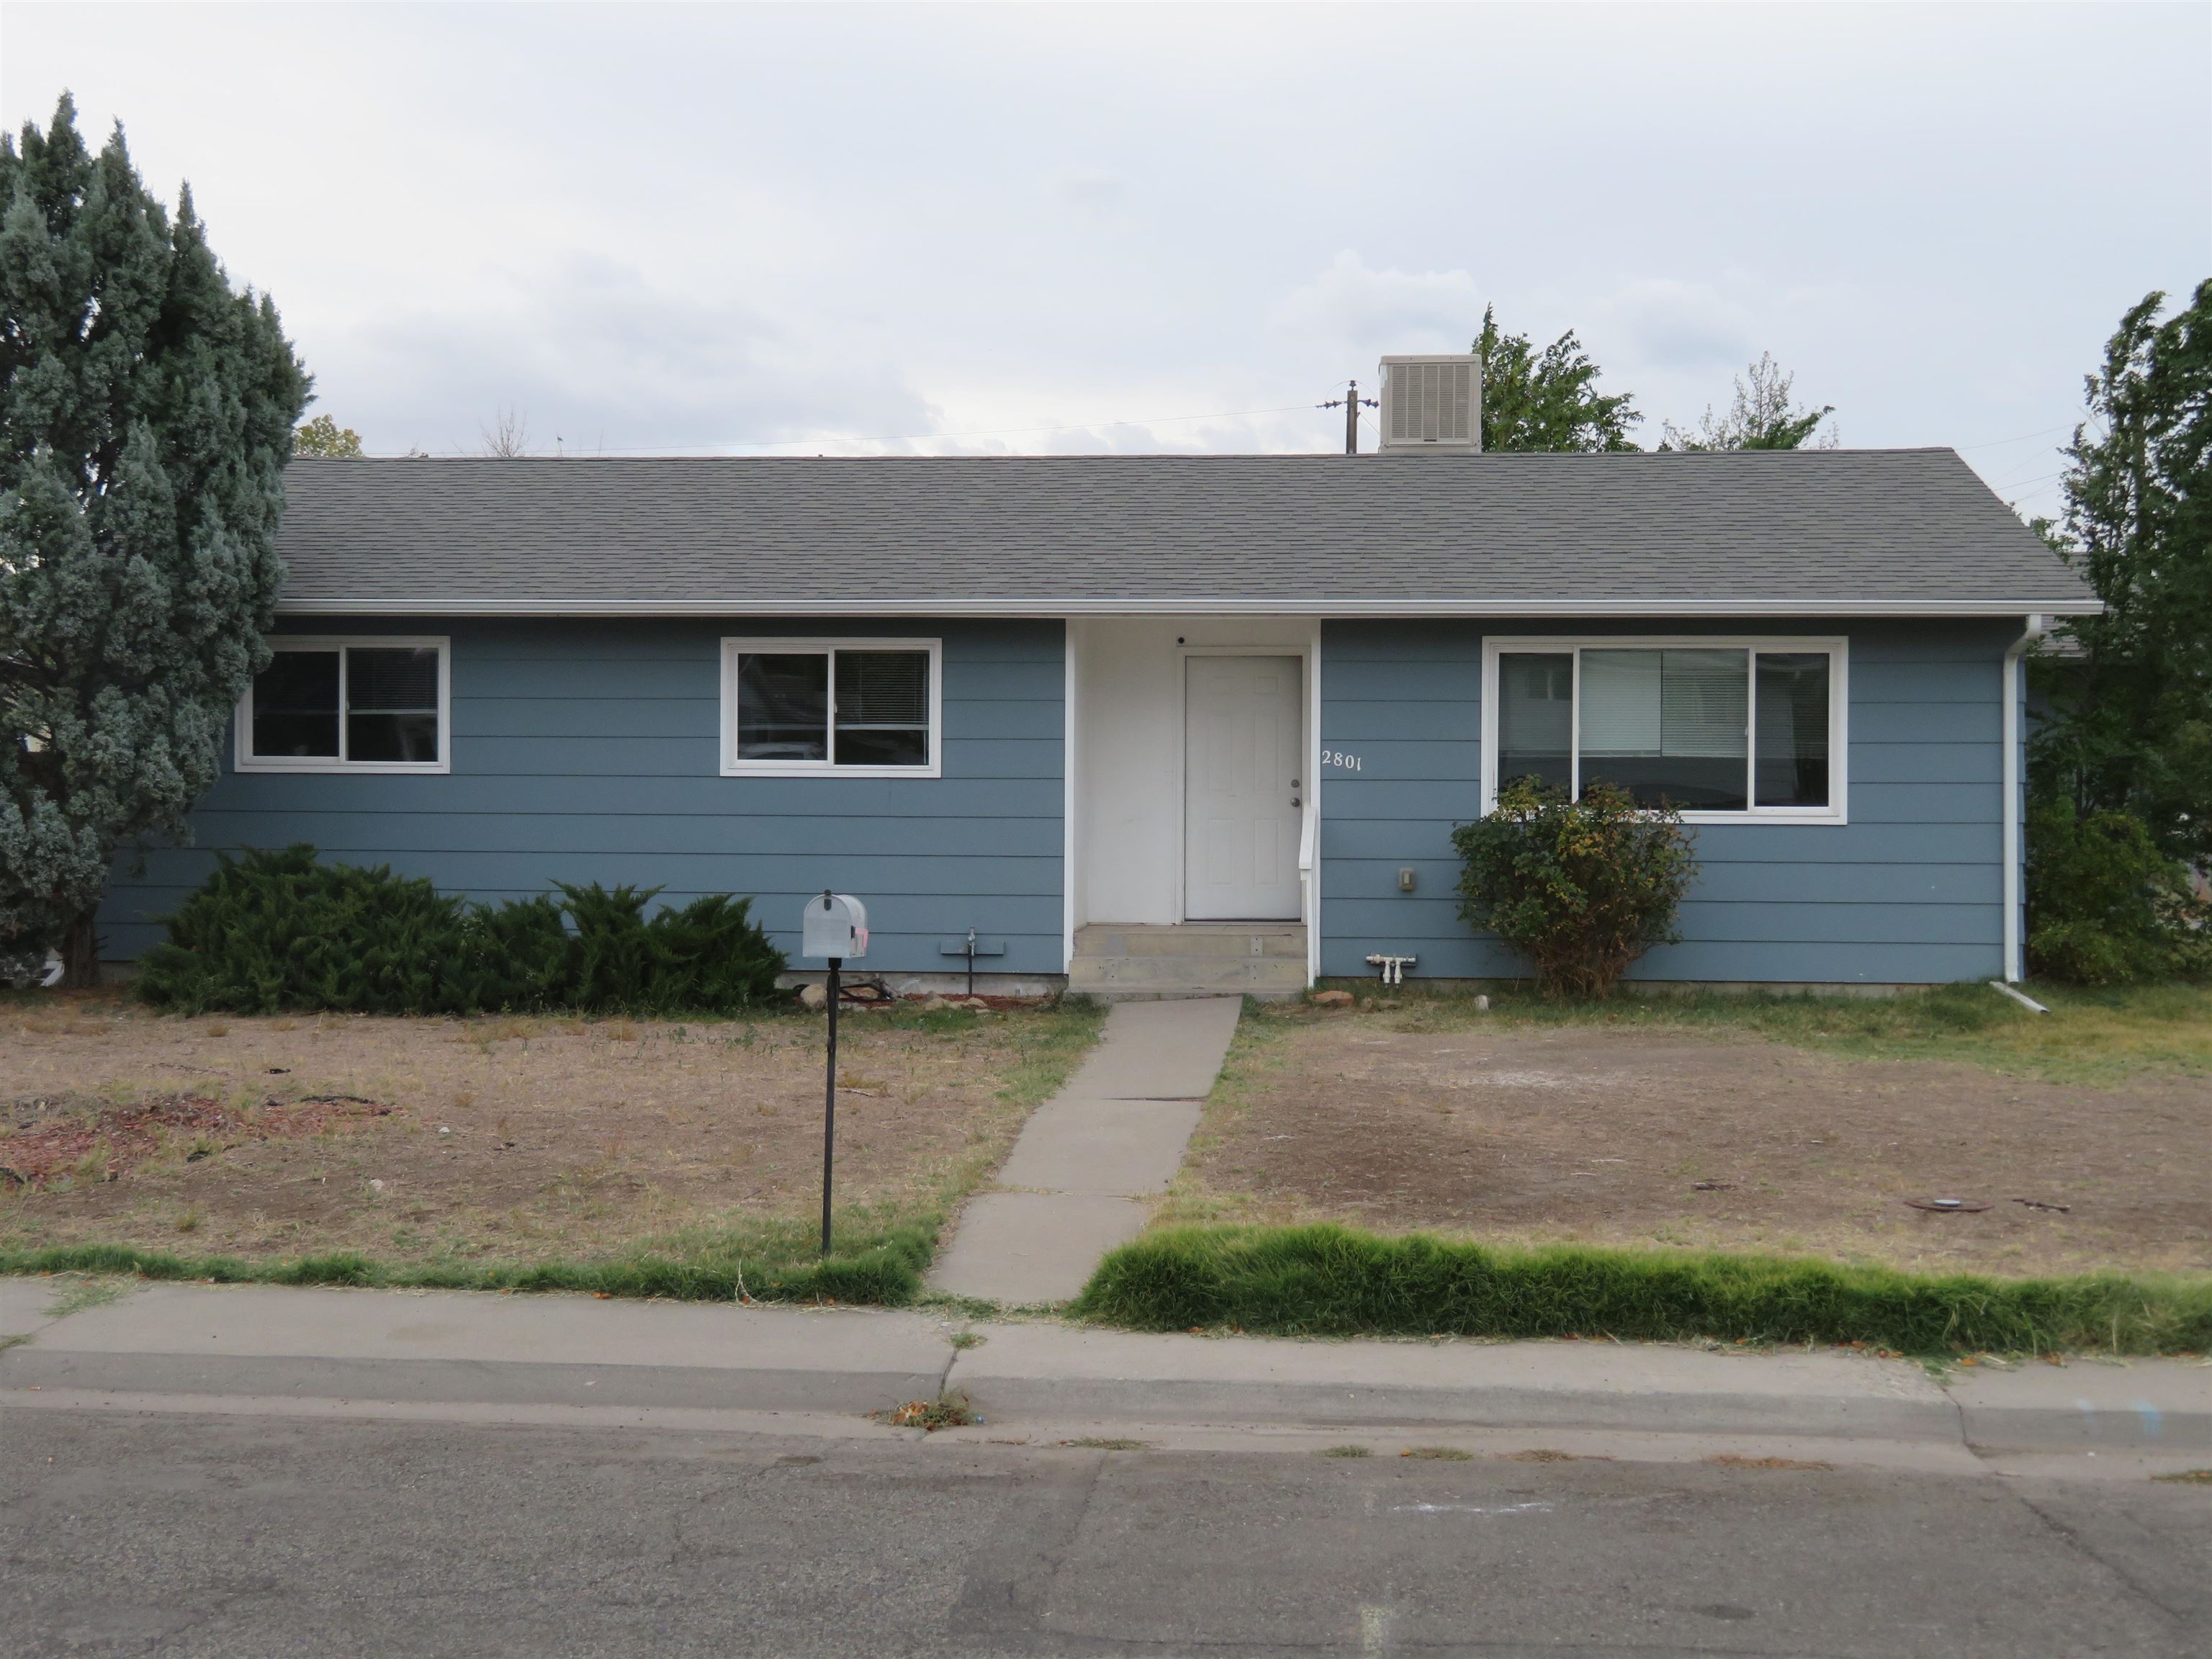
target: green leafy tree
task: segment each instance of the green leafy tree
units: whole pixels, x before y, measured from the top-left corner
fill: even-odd
[[[2126,311],[2086,390],[2090,420],[2075,428],[2063,485],[2065,505],[2057,543],[2106,605],[2102,615],[2070,618],[2057,629],[2056,651],[2039,656],[2032,672],[2051,711],[2033,738],[2031,777],[2039,798],[2066,800],[2077,817],[2119,811],[2138,818],[2166,858],[2203,865],[2212,863],[2212,279],[2199,284],[2187,306],[2160,321],[2166,296],[2155,291]]]
[[[1785,450],[1802,448],[1833,412],[1832,404],[1813,410],[1794,404],[1794,376],[1774,362],[1770,353],[1763,353],[1759,362],[1749,366],[1746,376],[1735,377],[1733,401],[1726,416],[1718,417],[1709,405],[1694,432],[1664,422],[1662,448],[1698,451],[1767,449]],[[1832,429],[1816,442],[1815,447],[1834,448],[1839,441]]]
[[[1482,447],[1490,452],[1621,452],[1635,450],[1626,429],[1644,418],[1633,407],[1632,394],[1603,394],[1595,386],[1601,370],[1588,356],[1572,330],[1539,349],[1526,334],[1504,334],[1495,322],[1494,307],[1486,306],[1480,334],[1472,349],[1483,359]]]
[[[93,918],[117,848],[130,840],[182,831],[186,811],[215,776],[219,739],[234,704],[267,655],[263,638],[284,572],[274,549],[286,461],[309,385],[267,297],[233,291],[184,190],[173,220],[134,171],[119,127],[96,157],[82,143],[66,94],[45,134],[27,123],[17,143],[0,136],[0,947],[21,950],[60,941],[71,982],[88,983],[96,968]]]
[[[1590,782],[1576,800],[1529,776],[1504,783],[1492,813],[1455,830],[1452,839],[1462,861],[1460,915],[1470,926],[1492,931],[1501,942],[1529,961],[1547,997],[1607,997],[1632,964],[1655,944],[1672,941],[1680,906],[1696,875],[1691,841],[1674,808],[1640,809],[1628,792],[1605,781]]]
[[[324,413],[298,426],[294,435],[294,455],[333,459],[361,459],[364,453],[361,438],[354,429],[339,428],[331,416]]]
[[[2212,906],[2195,893],[2181,865],[2160,851],[2140,819],[2123,811],[2102,811],[2079,817],[2070,800],[2040,800],[2029,811],[2027,866],[2028,954],[2035,973],[2087,984],[2201,976],[2212,972]]]

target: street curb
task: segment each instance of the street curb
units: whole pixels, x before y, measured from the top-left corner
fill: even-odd
[[[2180,1412],[2112,1404],[2059,1410],[2037,1406],[1981,1405],[1969,1409],[1953,1401],[1873,1401],[1860,1395],[1696,1394],[1644,1395],[1615,1391],[1488,1387],[1454,1389],[1203,1382],[1161,1379],[1022,1379],[964,1375],[957,1364],[951,1380],[994,1425],[1075,1418],[1133,1423],[1254,1423],[1315,1425],[1574,1430],[1652,1434],[1737,1434],[1943,1443],[2000,1451],[2119,1449],[2189,1452],[2212,1449],[2212,1409]]]
[[[590,1364],[521,1360],[372,1358],[66,1352],[20,1347],[0,1355],[0,1389],[64,1389],[159,1395],[229,1395],[451,1404],[586,1406],[863,1414],[937,1396],[942,1370],[902,1370]]]
[[[1955,1378],[1950,1387],[1969,1444],[1993,1449],[2051,1450],[2122,1449],[2182,1452],[2212,1451],[2212,1365],[2174,1361],[2147,1361],[2130,1364],[2081,1363]]]
[[[1994,1453],[2129,1451],[2191,1455],[2212,1449],[2212,1409],[2115,1400],[2056,1405],[1809,1392],[1700,1391],[1487,1385],[1448,1388],[1153,1376],[1013,1377],[956,1364],[948,1380],[934,1371],[252,1356],[40,1351],[25,1346],[0,1355],[0,1389],[131,1396],[143,1410],[149,1401],[227,1398],[457,1406],[866,1414],[957,1389],[995,1431],[1077,1419],[1132,1425],[1301,1426],[1334,1430],[1429,1429],[1759,1437],[1959,1446]]]
[[[450,1406],[864,1414],[957,1390],[994,1426],[1085,1420],[1199,1425],[1249,1425],[1788,1437],[1965,1447],[1996,1453],[2141,1452],[2212,1461],[2212,1367],[2199,1360],[2069,1358],[2068,1363],[1958,1368],[1940,1381],[1915,1363],[1831,1351],[1761,1352],[1612,1342],[1329,1341],[1125,1332],[1044,1322],[975,1323],[976,1345],[954,1348],[948,1322],[913,1312],[780,1309],[438,1293],[149,1285],[111,1304],[46,1320],[29,1320],[9,1284],[11,1316],[33,1329],[0,1355],[0,1390],[206,1401],[220,1398]]]
[[[1916,1442],[2011,1449],[2120,1449],[2182,1452],[2212,1447],[2212,1368],[2172,1359],[1973,1371],[1940,1382],[1915,1363],[1826,1352],[1729,1353],[1659,1345],[1612,1344],[1329,1342],[1134,1334],[1052,1326],[988,1326],[986,1345],[958,1354],[947,1377],[994,1423],[1073,1417],[1141,1422],[1221,1422],[1567,1429],[1656,1434],[1758,1434]]]
[[[1444,1389],[1372,1386],[1346,1388],[1315,1384],[1212,1382],[1162,1379],[1024,1379],[967,1376],[956,1366],[951,1380],[994,1424],[1066,1417],[1177,1423],[1211,1422],[1579,1429],[1656,1433],[1735,1433],[1960,1443],[1960,1413],[1948,1401],[1873,1401],[1862,1396],[1772,1395],[1717,1394],[1648,1395],[1610,1391],[1489,1387]]]
[[[2032,1407],[1962,1407],[1963,1430],[1967,1444],[1995,1453],[2107,1449],[2181,1452],[2212,1451],[2212,1412],[2162,1412],[2154,1408],[2118,1406],[2090,1407],[2069,1412]]]
[[[513,1297],[458,1291],[404,1291],[161,1284],[143,1285],[118,1299],[53,1320],[0,1355],[0,1388],[403,1401],[867,1413],[939,1395],[952,1352],[941,1322],[915,1313],[606,1300],[574,1296]],[[9,1302],[29,1285],[9,1284]]]

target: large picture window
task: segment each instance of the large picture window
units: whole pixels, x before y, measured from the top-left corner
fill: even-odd
[[[935,776],[939,772],[939,645],[934,641],[757,639],[723,641],[722,769],[726,775],[759,775]]]
[[[236,764],[240,771],[349,771],[442,773],[449,770],[448,642],[443,639],[275,639],[270,663],[255,678],[238,711]]]
[[[1646,806],[1672,805],[1692,821],[1723,822],[1746,817],[1841,822],[1844,816],[1844,642],[1840,640],[1505,640],[1486,645],[1484,800],[1487,811],[1502,783],[1530,775],[1576,796],[1595,780],[1614,783]]]

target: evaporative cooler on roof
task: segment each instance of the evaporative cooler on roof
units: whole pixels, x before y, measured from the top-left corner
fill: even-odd
[[[1474,453],[1480,448],[1480,359],[1471,354],[1387,356],[1382,359],[1382,453]]]

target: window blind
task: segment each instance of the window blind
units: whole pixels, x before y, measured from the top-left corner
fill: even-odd
[[[1586,757],[1733,758],[1744,756],[1748,704],[1747,657],[1741,650],[1585,649],[1582,653],[1581,750]]]

